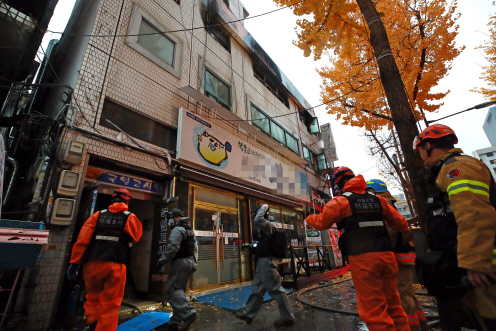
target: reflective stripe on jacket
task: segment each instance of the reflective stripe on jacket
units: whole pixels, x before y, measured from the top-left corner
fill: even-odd
[[[464,156],[454,156],[446,161],[441,168],[436,180],[436,186],[443,192],[447,192],[458,227],[457,236],[457,254],[459,267],[485,273],[496,271],[496,261],[493,257],[495,245],[496,227],[496,211],[490,202],[489,193],[493,180],[489,170],[484,163],[472,157]],[[446,153],[426,162],[426,166],[430,166],[448,158],[454,152],[464,153],[461,149],[452,149]]]

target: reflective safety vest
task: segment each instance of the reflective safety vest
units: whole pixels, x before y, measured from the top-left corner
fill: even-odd
[[[122,211],[117,213],[113,213],[108,210],[102,210],[99,214],[93,236],[87,251],[87,255],[86,260],[101,260],[114,262],[123,264],[127,264],[130,257],[130,253],[132,244],[130,236],[124,232],[125,227],[129,216],[132,213],[128,211]]]
[[[181,258],[186,258],[194,256],[195,248],[195,236],[194,232],[188,224],[182,223],[178,223],[180,224],[176,224],[176,227],[181,227],[185,229],[186,230],[187,238],[186,240],[182,240],[180,244],[180,248],[179,250],[174,257],[173,260]]]
[[[342,194],[349,202],[352,212],[352,216],[345,218],[337,224],[338,230],[342,233],[339,239],[339,246],[343,255],[358,255],[371,252],[375,252],[392,251],[392,246],[388,235],[380,199],[372,193],[359,194],[352,192],[346,192]]]

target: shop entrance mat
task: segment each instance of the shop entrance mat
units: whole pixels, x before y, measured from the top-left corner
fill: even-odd
[[[208,304],[225,308],[231,310],[237,310],[242,309],[248,298],[251,293],[251,286],[243,286],[245,287],[235,288],[224,291],[202,296],[196,298],[197,301],[203,302]],[[272,300],[267,292],[264,296],[264,302]],[[293,292],[293,290],[285,289],[287,293],[288,292]]]

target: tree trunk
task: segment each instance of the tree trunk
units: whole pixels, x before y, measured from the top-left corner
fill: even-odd
[[[380,16],[375,7],[372,0],[356,0],[365,19],[369,27],[370,33],[370,41],[376,56],[382,84],[384,88],[396,130],[398,135],[405,159],[406,168],[409,174],[417,205],[422,226],[424,230],[428,220],[428,215],[426,202],[426,193],[423,188],[425,181],[423,163],[413,150],[412,146],[414,138],[419,134],[416,124],[416,121],[403,85],[402,78],[392,53],[387,34]]]

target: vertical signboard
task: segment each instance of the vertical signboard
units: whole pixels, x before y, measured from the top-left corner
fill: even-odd
[[[5,156],[5,149],[3,135],[4,134],[0,133],[0,219],[1,217],[1,211],[3,203],[3,186],[4,176]]]
[[[159,270],[157,263],[160,256],[164,253],[167,246],[167,241],[171,231],[166,214],[166,213],[171,211],[173,208],[177,208],[178,203],[178,199],[175,197],[156,206],[154,220],[152,236],[150,271],[150,277],[148,293],[148,299],[162,301],[165,293],[165,285],[166,287],[168,269],[169,265],[166,265],[165,270]]]
[[[336,147],[332,134],[330,123],[326,123],[320,127],[321,129],[321,138],[324,143],[324,153],[327,161],[329,162],[338,160],[337,154]]]
[[[322,244],[322,240],[320,231],[314,229],[305,222],[305,226],[306,244],[308,246],[321,246]],[[318,264],[317,259],[318,261],[318,257],[317,248],[308,248],[308,258],[310,262],[310,266],[314,266]]]
[[[341,252],[338,245],[339,233],[338,229],[337,231],[337,226],[338,225],[334,224],[333,225],[329,231],[331,242],[333,255],[336,266],[337,267],[343,266],[343,264]]]

